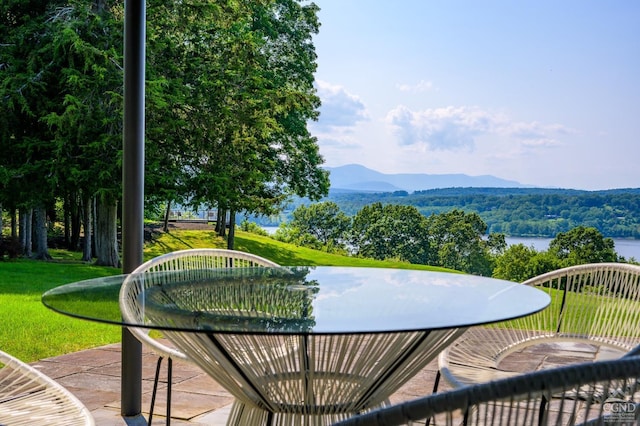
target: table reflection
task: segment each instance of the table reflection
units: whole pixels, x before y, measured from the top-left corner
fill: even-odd
[[[189,329],[194,328],[205,331],[234,332],[294,332],[309,333],[315,325],[312,303],[315,295],[319,292],[319,283],[315,280],[306,280],[310,268],[281,269],[260,267],[262,268],[243,268],[242,272],[228,270],[191,270],[198,278],[189,280],[177,273],[162,275],[165,282],[147,287],[143,296],[144,300],[145,314],[154,325],[168,328]]]

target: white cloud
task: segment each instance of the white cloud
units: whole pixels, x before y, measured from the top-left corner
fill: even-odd
[[[572,131],[560,125],[547,125],[537,122],[526,123],[522,122],[513,122],[504,127],[504,133],[516,139],[524,146],[540,147],[541,146],[558,146],[560,143],[557,137],[571,133]]]
[[[397,84],[396,86],[400,91],[407,92],[423,92],[433,90],[433,83],[430,81],[420,80],[417,84],[413,85],[407,84]]]
[[[366,107],[359,97],[350,93],[343,87],[318,80],[316,83],[317,91],[322,103],[320,110],[320,116],[318,120],[314,125],[320,132],[334,130],[340,128],[351,127],[355,126],[358,122],[370,120]]]
[[[400,144],[406,146],[417,145],[424,145],[431,150],[448,150],[473,149],[479,137],[484,136],[506,137],[524,147],[554,146],[560,144],[559,137],[572,131],[558,124],[548,125],[536,122],[527,123],[512,121],[504,114],[483,110],[477,107],[448,107],[414,111],[401,105],[388,112],[386,122],[399,140]]]

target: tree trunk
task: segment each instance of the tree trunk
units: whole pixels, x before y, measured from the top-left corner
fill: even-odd
[[[235,227],[235,223],[236,215],[235,211],[231,210],[230,209],[229,218],[229,232],[227,240],[227,249],[232,250],[234,249]]]
[[[217,209],[215,227],[215,232],[219,235],[220,235],[221,225],[222,222],[221,215],[222,210],[219,206]]]
[[[42,206],[38,206],[35,210],[35,226],[34,230],[35,240],[35,253],[32,258],[42,260],[50,260],[51,257],[48,251],[47,236],[46,208]]]
[[[32,253],[32,221],[33,209],[25,209],[24,211],[20,209],[20,223],[19,227],[20,227],[19,233],[20,243],[23,249],[23,255],[27,257],[31,257]]]
[[[80,248],[80,241],[82,221],[82,203],[80,197],[76,192],[69,198],[70,231],[69,249],[73,251],[78,251]]]
[[[169,232],[168,227],[168,223],[170,214],[171,204],[171,200],[167,200],[167,205],[164,217],[163,229],[164,233]]]
[[[11,236],[14,238],[18,238],[18,226],[16,216],[16,210],[14,207],[11,211]]]
[[[94,258],[97,252],[96,244],[97,220],[97,196],[93,196],[91,199],[92,213],[92,239],[91,244],[92,242],[92,252]]]
[[[2,235],[3,235],[2,231],[3,231],[2,209],[2,205],[0,202],[0,240],[2,239]]]
[[[72,205],[73,201],[71,199],[71,195],[67,194],[64,201],[63,215],[64,217],[64,241],[65,245],[69,250],[73,250],[71,243],[71,213]]]
[[[93,248],[92,240],[93,228],[92,224],[93,224],[92,212],[93,208],[92,197],[88,196],[85,196],[83,202],[83,226],[84,234],[83,251],[82,260],[86,262],[91,262],[93,255],[92,247]]]
[[[103,195],[98,197],[96,216],[96,223],[95,236],[97,265],[106,266],[121,267],[118,249],[117,234],[117,202]]]
[[[216,230],[219,236],[224,237],[226,236],[226,220],[227,210],[223,208],[219,207],[218,209],[216,226]]]

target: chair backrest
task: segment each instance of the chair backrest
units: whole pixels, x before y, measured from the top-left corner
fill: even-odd
[[[88,409],[71,393],[61,385],[35,368],[4,352],[0,351],[0,404],[0,425],[34,425],[91,426],[95,424],[94,420]]]
[[[403,425],[426,419],[435,419],[435,424],[501,425],[612,424],[637,424],[640,413],[640,357],[625,357],[620,359],[571,365],[460,388],[409,401],[353,417],[337,424],[343,426],[370,425]]]
[[[527,280],[522,285],[533,286],[549,294],[551,301],[549,307],[537,313],[510,321],[489,324],[470,328],[439,356],[440,370],[447,380],[456,387],[497,378],[495,371],[496,363],[506,354],[533,344],[562,340],[586,343],[591,342],[606,346],[616,352],[624,353],[635,347],[640,339],[640,266],[622,263],[597,263],[573,266],[553,271]],[[461,370],[455,366],[472,364],[474,368]]]
[[[274,262],[256,255],[240,251],[223,249],[204,249],[190,249],[172,252],[154,258],[144,263],[134,270],[132,273],[141,272],[152,272],[171,271],[224,268],[237,267],[256,267],[260,266],[273,267],[281,266]]]
[[[552,334],[560,334],[566,337],[587,338],[605,343],[613,339],[617,345],[624,345],[630,349],[638,343],[640,318],[640,266],[622,263],[596,263],[573,266],[553,271],[527,280],[523,284],[537,287],[550,295],[552,300],[549,308],[531,316],[515,321],[523,328],[531,330],[544,330]]]
[[[570,342],[593,344],[607,348],[608,357],[619,356],[633,349],[640,341],[640,266],[622,263],[597,263],[567,267],[537,276],[526,281],[522,285],[533,286],[547,293],[551,299],[549,307],[535,314],[509,321],[469,328],[463,335],[441,353],[439,359],[440,371],[447,381],[457,387],[517,374],[513,372],[500,370],[497,365],[510,354],[539,343]]]
[[[188,249],[165,254],[152,259],[144,263],[134,270],[124,281],[120,293],[120,306],[124,320],[137,324],[143,320],[144,313],[139,304],[138,294],[142,291],[142,286],[146,287],[159,284],[167,277],[159,272],[169,272],[171,279],[197,279],[201,271],[209,271],[217,269],[233,268],[280,267],[277,263],[253,254],[239,251],[222,249]],[[134,327],[128,328],[137,339],[153,348],[156,352],[173,358],[187,360],[186,356],[181,352],[164,344],[149,336],[149,329]]]

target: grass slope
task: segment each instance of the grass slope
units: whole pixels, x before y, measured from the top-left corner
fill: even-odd
[[[381,267],[432,270],[452,271],[448,269],[424,265],[416,265],[405,262],[389,260],[382,261],[370,259],[363,259],[333,254],[280,242],[269,237],[245,232],[237,231],[235,239],[235,249],[255,254],[266,258],[285,266],[342,266]],[[145,260],[172,251],[196,248],[226,248],[226,242],[216,235],[215,231],[198,231],[186,230],[184,231],[173,231],[167,234],[162,234],[151,244],[145,247]]]

